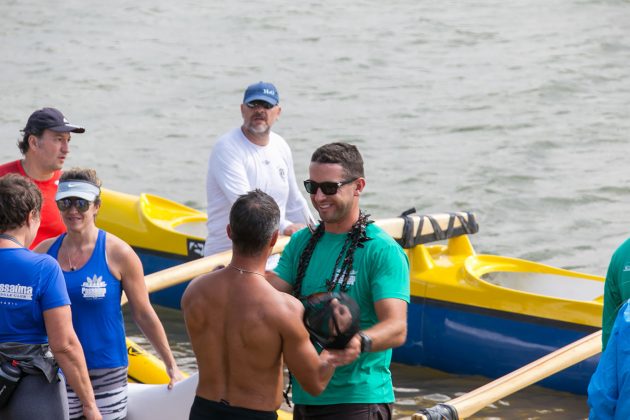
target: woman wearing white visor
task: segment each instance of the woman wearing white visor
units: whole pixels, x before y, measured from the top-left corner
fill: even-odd
[[[169,388],[182,377],[170,349],[164,329],[150,303],[145,285],[142,265],[138,256],[129,245],[119,238],[96,227],[95,219],[100,207],[100,182],[94,170],[75,168],[62,173],[55,199],[68,233],[47,240],[38,245],[35,251],[49,254],[57,259],[63,271],[72,305],[72,315],[74,327],[83,347],[98,406],[104,419],[125,419],[127,409],[127,368],[128,364],[123,317],[120,302],[123,289],[128,299],[133,319],[152,344],[165,363],[171,380]],[[70,419],[81,418],[81,404],[72,390],[68,389]]]

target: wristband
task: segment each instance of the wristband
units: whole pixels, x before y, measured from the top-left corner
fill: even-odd
[[[372,341],[370,337],[366,334],[361,331],[357,334],[359,334],[361,342],[361,348],[360,346],[361,353],[370,352],[372,348]]]

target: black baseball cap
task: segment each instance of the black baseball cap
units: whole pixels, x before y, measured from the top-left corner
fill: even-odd
[[[86,128],[69,123],[68,121],[60,111],[54,108],[47,107],[36,111],[31,114],[23,131],[30,133],[39,133],[46,129],[47,129],[57,132],[63,132],[84,133]]]
[[[305,307],[303,319],[304,324],[313,342],[318,344],[321,348],[330,349],[343,349],[352,338],[359,330],[360,322],[360,308],[354,299],[345,293],[341,292],[324,292],[313,294],[302,300]]]

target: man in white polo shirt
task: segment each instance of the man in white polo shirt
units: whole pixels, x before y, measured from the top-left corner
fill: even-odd
[[[305,225],[312,217],[306,201],[299,190],[296,182],[291,151],[285,139],[270,130],[281,113],[278,90],[272,83],[259,82],[251,85],[246,89],[241,109],[243,124],[220,137],[212,150],[209,160],[206,188],[207,192],[208,233],[204,250],[204,255],[211,255],[231,248],[231,243],[226,233],[230,208],[239,196],[258,188],[273,197],[280,209],[280,234],[291,235]]]

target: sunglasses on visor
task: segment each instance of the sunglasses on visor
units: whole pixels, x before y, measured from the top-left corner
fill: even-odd
[[[326,195],[335,195],[340,187],[347,184],[351,183],[357,180],[358,178],[348,180],[339,182],[326,182],[318,183],[312,180],[305,180],[304,185],[307,193],[312,194],[316,194],[318,189],[321,189],[322,193]]]
[[[66,198],[56,201],[57,206],[59,210],[63,212],[68,210],[74,206],[78,211],[82,213],[86,212],[89,208],[91,201],[81,198],[77,198],[73,197],[71,198]]]

